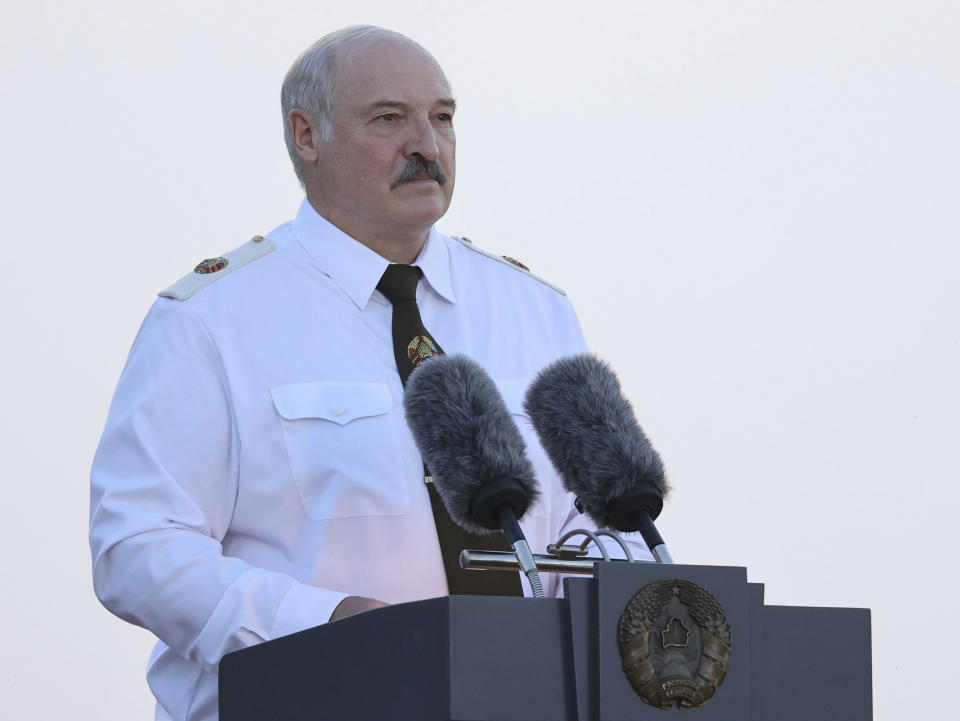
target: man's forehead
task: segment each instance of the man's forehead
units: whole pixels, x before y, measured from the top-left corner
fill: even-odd
[[[436,104],[447,104],[452,98],[452,93],[441,67],[428,52],[412,41],[403,38],[385,37],[360,38],[337,53],[334,95],[354,105],[359,104],[365,106],[383,101],[390,102],[405,102],[410,92],[418,94],[421,103],[425,98]]]

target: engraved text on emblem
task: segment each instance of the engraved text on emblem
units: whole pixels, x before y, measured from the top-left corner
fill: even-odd
[[[732,649],[732,632],[720,602],[706,589],[689,581],[673,579],[656,582],[644,587],[631,599],[619,621],[618,638],[623,670],[635,691],[646,703],[663,709],[698,707],[713,696],[725,677]]]

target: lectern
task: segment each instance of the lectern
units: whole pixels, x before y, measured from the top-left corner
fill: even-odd
[[[762,584],[748,583],[745,568],[606,562],[597,564],[593,577],[566,578],[564,599],[541,599],[456,596],[390,606],[314,628],[224,656],[220,666],[220,721],[810,721],[865,721],[872,720],[870,610],[764,605]]]

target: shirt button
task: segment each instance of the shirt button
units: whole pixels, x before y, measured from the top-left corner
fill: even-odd
[[[333,413],[338,416],[340,416],[344,415],[345,411],[344,407],[338,406],[333,409]]]

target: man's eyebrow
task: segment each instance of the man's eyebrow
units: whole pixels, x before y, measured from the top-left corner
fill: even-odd
[[[371,103],[364,108],[365,111],[371,111],[380,108],[390,108],[407,109],[409,105],[401,101],[395,101],[384,99],[378,100]]]

